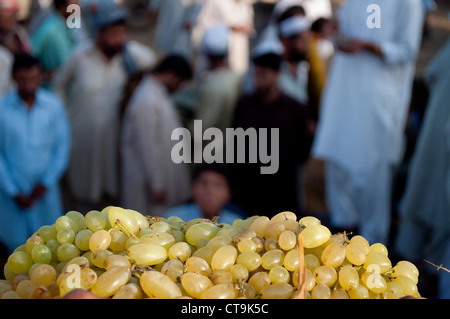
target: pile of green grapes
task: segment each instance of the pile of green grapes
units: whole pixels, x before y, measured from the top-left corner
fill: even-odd
[[[197,219],[184,221],[177,217],[162,218],[146,216],[132,210],[110,206],[101,211],[91,211],[84,215],[73,210],[58,218],[53,225],[44,225],[9,256],[4,268],[5,280],[0,280],[0,295],[2,299],[57,299],[78,288],[101,297],[117,299],[174,298],[218,299],[246,298],[279,299],[297,299],[301,296],[314,299],[396,299],[405,296],[420,297],[417,287],[419,275],[417,268],[409,261],[402,261],[392,266],[386,247],[379,243],[370,244],[362,237],[357,235],[351,236],[344,233],[333,234],[315,217],[305,217],[299,220],[293,212],[282,212],[273,217],[257,216],[236,220],[232,225],[220,224],[217,220]]]

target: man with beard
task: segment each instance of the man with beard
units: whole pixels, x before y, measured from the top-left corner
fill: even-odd
[[[280,69],[282,62],[282,57],[276,49],[276,45],[261,43],[255,50],[253,57],[255,91],[253,93],[244,95],[239,99],[235,111],[233,127],[245,129],[253,128],[257,130],[266,128],[270,131],[274,128],[279,130],[278,150],[279,162],[279,170],[273,174],[261,174],[260,170],[261,162],[249,163],[249,152],[255,147],[247,143],[245,148],[246,162],[242,164],[230,164],[233,172],[233,185],[234,201],[250,215],[262,215],[270,217],[282,211],[292,211],[301,215],[302,209],[298,202],[299,188],[297,182],[297,170],[305,161],[308,156],[311,142],[311,138],[308,132],[308,120],[305,106],[284,93],[279,86]],[[267,153],[273,154],[275,150],[273,143],[267,146]],[[266,141],[258,141],[259,147],[272,140],[269,133]],[[243,156],[235,152],[235,156]]]
[[[71,160],[67,175],[67,182],[70,208],[85,212],[91,209],[100,209],[109,204],[117,203],[118,197],[118,151],[119,117],[119,104],[124,86],[129,76],[137,70],[151,67],[155,60],[155,55],[150,49],[136,42],[127,40],[127,12],[121,7],[115,6],[109,2],[101,2],[95,21],[97,32],[95,43],[80,48],[56,75],[54,81],[54,88],[66,101],[73,131]]]

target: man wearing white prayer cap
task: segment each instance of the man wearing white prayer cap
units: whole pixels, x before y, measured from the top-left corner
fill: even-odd
[[[214,127],[220,129],[224,134],[227,127],[230,127],[236,101],[241,92],[241,75],[230,68],[228,61],[228,55],[230,32],[230,28],[224,25],[216,25],[207,30],[204,34],[201,44],[201,49],[207,60],[207,69],[199,85],[199,97],[194,114],[194,119],[198,120],[202,120],[203,129]]]

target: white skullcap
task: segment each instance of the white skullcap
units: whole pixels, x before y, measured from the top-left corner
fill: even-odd
[[[218,24],[212,27],[205,31],[202,41],[202,49],[205,53],[210,55],[219,56],[226,55],[228,52],[228,47],[230,30],[228,26]]]
[[[307,18],[298,16],[294,16],[283,21],[279,24],[279,28],[280,36],[285,37],[290,37],[306,31],[310,30],[311,24]]]
[[[271,53],[279,55],[283,55],[284,51],[284,47],[278,38],[272,36],[265,39],[256,45],[252,52],[252,58],[253,58],[267,54]]]

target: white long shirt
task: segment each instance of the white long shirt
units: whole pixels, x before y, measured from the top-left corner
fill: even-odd
[[[92,203],[97,203],[104,194],[118,196],[118,171],[117,167],[119,122],[119,103],[127,77],[121,55],[116,55],[109,63],[95,45],[87,45],[77,51],[64,67],[55,75],[54,86],[55,91],[65,98],[72,127],[72,145],[71,160],[68,172],[68,181],[72,194],[76,200]],[[136,42],[129,42],[128,47],[129,51],[139,69],[152,66],[155,62],[155,55],[150,49]]]
[[[11,72],[13,61],[13,57],[11,53],[4,47],[0,45],[0,70],[2,70],[0,74],[0,98],[4,95],[11,89],[13,85],[11,77]]]
[[[394,163],[400,156],[402,137],[408,109],[417,53],[420,47],[422,24],[424,17],[423,7],[420,0],[347,0],[338,11],[340,32],[347,37],[370,41],[381,46],[382,58],[368,52],[361,52],[354,54],[348,54],[338,51],[331,64],[328,81],[324,91],[319,125],[313,148],[313,155],[318,158],[334,162],[350,172],[356,172],[369,169],[380,162]],[[381,10],[381,28],[368,28],[367,21],[371,13],[366,11],[370,4],[378,4]]]
[[[180,204],[189,197],[189,176],[187,164],[175,164],[171,158],[171,151],[176,142],[171,140],[173,130],[182,126],[174,105],[166,88],[151,75],[147,75],[141,81],[129,103],[124,116],[121,140],[121,168],[122,172],[121,187],[121,206],[155,216],[159,216],[170,207]],[[165,191],[167,195],[167,200],[165,204],[159,205],[152,203],[151,194],[157,191]]]

